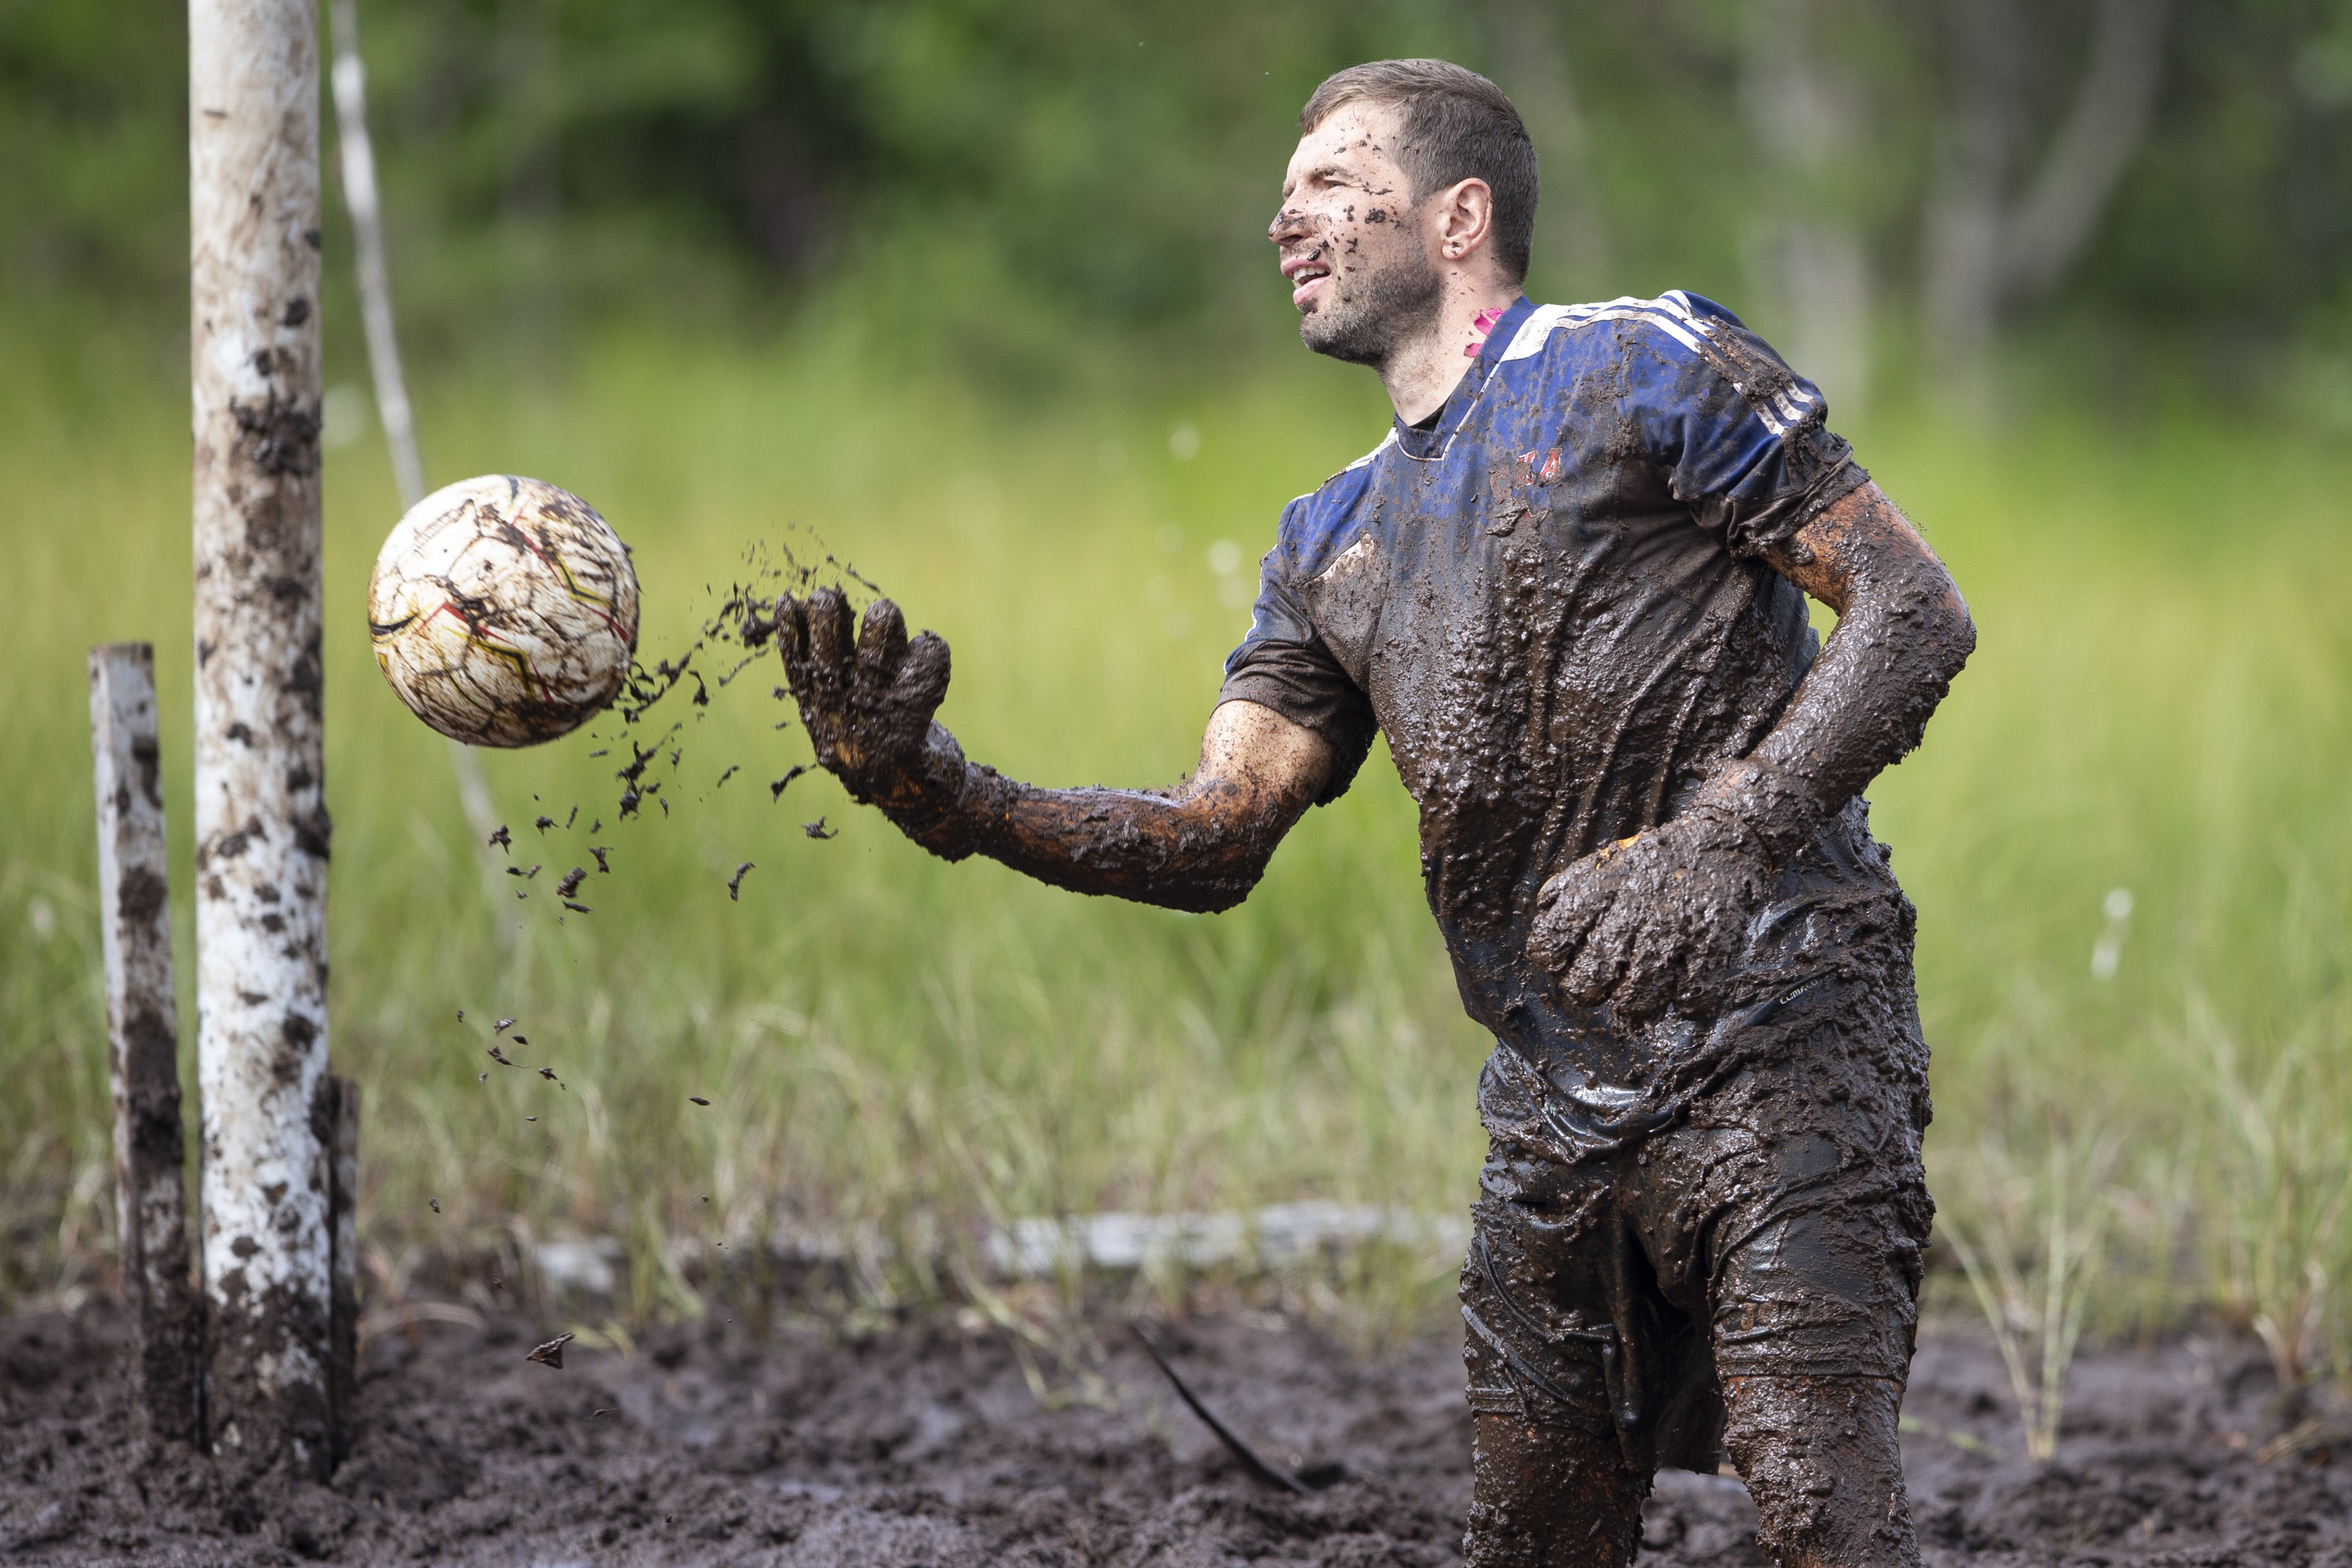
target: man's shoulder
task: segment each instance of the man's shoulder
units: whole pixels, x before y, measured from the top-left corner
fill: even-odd
[[[1316,489],[1293,499],[1285,508],[1280,529],[1280,543],[1300,563],[1319,559],[1348,528],[1357,506],[1371,484],[1374,463],[1398,443],[1393,426],[1374,447],[1330,476]]]
[[[1627,296],[1596,303],[1537,305],[1521,322],[1499,357],[1500,367],[1519,367],[1521,372],[1600,353],[1615,355],[1636,344],[1671,360],[1708,357],[1727,341],[1747,335],[1739,319],[1721,304],[1688,290],[1674,289],[1651,300]]]
[[[1636,299],[1631,294],[1577,306],[1535,306],[1503,350],[1503,365],[1593,353],[1626,343],[1643,343],[1675,357],[1703,354],[1709,344],[1744,331],[1739,318],[1705,295],[1684,289],[1669,289],[1654,299]]]
[[[1749,408],[1774,438],[1822,417],[1826,407],[1819,389],[1801,378],[1727,308],[1688,290],[1671,290],[1654,299],[1622,298],[1595,304],[1539,306],[1528,313],[1500,356],[1496,374],[1528,393],[1564,395],[1579,384],[1592,385],[1596,368],[1610,372],[1598,384],[1660,411],[1729,404]]]

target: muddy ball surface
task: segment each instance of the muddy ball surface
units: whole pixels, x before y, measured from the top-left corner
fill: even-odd
[[[372,646],[382,673],[409,709],[436,731],[469,744],[511,748],[541,743],[567,733],[613,701],[627,677],[638,629],[638,585],[625,548],[606,521],[576,496],[540,480],[497,474],[461,481],[427,496],[404,516],[382,547],[370,584],[368,614]]]

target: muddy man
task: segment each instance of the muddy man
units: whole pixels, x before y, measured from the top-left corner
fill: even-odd
[[[1474,1565],[1620,1565],[1635,1556],[1641,1505],[1658,1466],[1736,1467],[1759,1506],[1763,1548],[1780,1564],[1916,1563],[1895,1439],[1931,1214],[1919,1154],[1930,1103],[1911,964],[1915,916],[1868,829],[1864,786],[1911,749],[1974,645],[1969,616],[1943,566],[1825,424],[1825,399],[1724,308],[1695,294],[1538,307],[1522,296],[1538,187],[1533,149],[1509,100],[1486,79],[1443,61],[1402,59],[1342,70],[1312,96],[1270,231],[1310,349],[1378,372],[1397,412],[1379,447],[1285,509],[1247,637],[1231,657],[1193,777],[1171,792],[1036,789],[971,763],[933,716],[949,681],[948,647],[877,600],[859,627],[831,590],[779,606],[787,674],[822,763],[919,843],[950,860],[982,853],[1058,887],[1203,911],[1239,903],[1293,822],[1349,787],[1377,729],[1419,806],[1424,877],[1469,1014],[1496,1037],[1477,1090],[1490,1144],[1460,1289],[1476,1447],[1466,1555]],[[1825,645],[1810,629],[1806,594],[1839,617]]]

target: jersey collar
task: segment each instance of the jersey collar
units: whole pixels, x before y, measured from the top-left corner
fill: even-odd
[[[1474,363],[1450,395],[1433,429],[1416,429],[1397,417],[1393,420],[1396,443],[1406,457],[1423,462],[1443,458],[1454,435],[1479,400],[1496,364],[1534,306],[1522,293],[1492,326]]]

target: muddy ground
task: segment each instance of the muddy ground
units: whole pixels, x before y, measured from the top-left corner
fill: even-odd
[[[1130,1338],[1105,1319],[1098,1403],[1039,1401],[1012,1344],[971,1319],[914,1322],[855,1341],[807,1331],[753,1344],[724,1323],[652,1335],[629,1355],[570,1348],[562,1371],[526,1363],[533,1325],[418,1326],[377,1336],[364,1352],[363,1438],[331,1486],[236,1483],[224,1468],[139,1441],[125,1402],[121,1329],[103,1308],[0,1321],[0,1563],[31,1564],[1420,1564],[1455,1562],[1467,1494],[1468,1435],[1455,1343],[1436,1336],[1366,1364],[1295,1321],[1239,1312],[1168,1325],[1162,1340],[1213,1407],[1277,1462],[1343,1476],[1310,1498],[1278,1494],[1250,1479],[1172,1395]],[[2264,1363],[2252,1346],[2190,1339],[2155,1352],[2089,1354],[2078,1364],[2058,1464],[2041,1468],[2006,1456],[2018,1443],[1999,1362],[1979,1330],[1946,1321],[1926,1335],[1907,1405],[1906,1468],[1929,1563],[2352,1564],[2352,1442],[2272,1443],[2287,1426]],[[1738,1481],[1669,1471],[1649,1508],[1644,1563],[1759,1563]],[[1051,1392],[1081,1387],[1031,1357]]]

